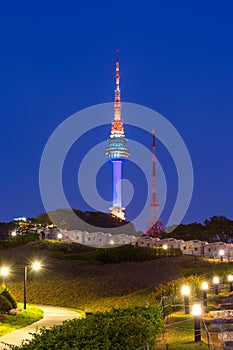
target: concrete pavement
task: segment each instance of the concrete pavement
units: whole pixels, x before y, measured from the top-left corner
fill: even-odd
[[[10,349],[4,343],[16,345],[21,345],[23,340],[29,340],[33,337],[30,333],[35,333],[39,328],[44,327],[49,328],[55,325],[61,324],[64,320],[70,320],[76,318],[81,318],[80,314],[63,307],[56,307],[50,306],[36,305],[44,311],[44,318],[30,325],[14,331],[0,338],[0,350]]]

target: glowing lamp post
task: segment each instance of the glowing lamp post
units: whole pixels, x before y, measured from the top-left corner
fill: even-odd
[[[27,271],[29,266],[25,266],[24,269],[24,309],[26,309],[27,301]],[[31,266],[32,270],[37,271],[41,268],[41,266],[40,262],[34,262]]]
[[[5,284],[5,279],[4,279],[9,273],[9,268],[7,267],[1,267],[0,270],[0,274],[2,277],[2,282],[4,286]]]
[[[62,233],[58,233],[57,237],[60,242],[63,236]]]
[[[202,282],[203,298],[203,306],[206,307],[207,307],[207,296],[208,284],[205,280],[204,282]]]
[[[185,314],[189,314],[190,313],[189,302],[190,287],[186,285],[185,284],[182,288],[182,295],[184,296],[184,300]]]
[[[166,257],[168,257],[167,253],[168,247],[168,246],[169,245],[165,244],[164,243],[163,248],[166,254]]]
[[[194,317],[194,338],[195,342],[200,342],[201,340],[201,313],[202,315],[201,305],[199,304],[194,304],[192,308],[192,313]]]
[[[213,276],[213,281],[215,288],[215,294],[218,295],[219,291],[219,277],[215,276],[214,278]]]
[[[233,275],[228,275],[228,280],[230,288],[230,291],[233,291]]]
[[[224,251],[222,248],[220,251],[219,249],[220,260],[223,261]]]

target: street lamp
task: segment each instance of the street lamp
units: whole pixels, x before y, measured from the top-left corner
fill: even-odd
[[[201,305],[199,304],[194,304],[192,308],[192,313],[194,317],[194,338],[195,342],[200,342],[201,340],[201,312],[202,314]]]
[[[223,261],[224,251],[222,248],[220,251],[219,249],[220,260]]]
[[[168,256],[168,252],[167,254],[168,246],[169,245],[165,244],[164,243],[163,248],[166,253],[165,254],[167,258]]]
[[[218,295],[219,291],[219,277],[215,276],[214,278],[213,276],[213,282],[215,286],[215,294]]]
[[[0,270],[0,274],[2,277],[2,282],[4,286],[5,284],[4,277],[6,277],[9,273],[9,268],[7,267],[1,267]]]
[[[58,233],[57,236],[58,240],[60,241],[61,240],[63,236],[62,233]]]
[[[186,285],[185,285],[183,286],[182,287],[182,292],[181,290],[183,297],[184,295],[184,302],[185,310],[185,314],[189,314],[190,312],[189,305],[189,301],[190,287]]]
[[[203,306],[207,307],[207,296],[208,284],[205,280],[204,282],[202,282],[203,298]]]
[[[230,291],[233,291],[233,275],[228,275],[228,280],[230,288]]]
[[[27,299],[27,273],[28,267],[30,267],[33,269],[31,270],[38,271],[41,267],[41,266],[40,262],[36,262],[38,261],[35,262],[31,265],[30,266],[25,265],[24,270],[24,309],[26,309]]]

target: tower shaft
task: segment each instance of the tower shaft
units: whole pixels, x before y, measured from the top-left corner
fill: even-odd
[[[125,215],[124,211],[125,209],[122,205],[121,195],[122,191],[121,183],[122,175],[122,161],[120,160],[118,161],[114,161],[113,164],[113,206],[110,208],[109,208],[111,212],[113,215],[118,217],[123,220],[125,219]]]
[[[120,161],[114,161],[113,164],[113,203],[113,207],[120,208],[122,207],[121,198],[121,187],[122,169],[122,161],[118,160]]]

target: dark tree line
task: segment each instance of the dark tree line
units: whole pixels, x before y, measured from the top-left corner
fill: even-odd
[[[17,230],[18,226],[17,223],[13,222],[6,223],[4,222],[0,222],[0,239],[3,239],[8,238],[8,237],[11,233],[12,232],[16,230]]]
[[[21,223],[13,221],[8,223],[0,222],[0,239],[8,238],[12,231],[24,233],[35,225],[39,225],[46,226],[52,224],[51,217],[58,227],[69,229],[67,230],[77,229],[85,231],[89,228],[85,223],[95,226],[92,230],[96,230],[96,227],[100,227],[100,230],[104,232],[111,232],[111,227],[122,227],[122,233],[138,235],[132,223],[127,226],[127,232],[124,232],[124,225],[129,222],[123,221],[113,217],[109,214],[98,212],[85,212],[75,209],[73,211],[82,221],[80,227],[76,227],[77,223],[71,210],[59,209],[48,214],[41,214],[34,218],[29,218],[26,223]],[[216,215],[205,220],[203,224],[195,222],[188,224],[181,224],[171,231],[170,229],[175,227],[170,227],[162,234],[163,238],[172,237],[177,239],[190,240],[198,239],[198,240],[211,242],[220,241],[231,243],[233,243],[233,221],[223,216]]]
[[[188,224],[181,224],[176,227],[173,231],[169,232],[165,232],[163,236],[164,238],[169,237],[173,237],[177,239],[190,240],[199,239],[197,240],[212,242],[221,241],[230,243],[233,242],[233,220],[228,219],[224,216],[219,216],[215,215],[215,216],[205,220],[203,224],[197,222]]]
[[[82,231],[96,232],[99,227],[99,230],[105,233],[111,232],[111,228],[122,227],[122,233],[131,234],[136,234],[136,232],[133,224],[127,221],[112,216],[111,214],[99,212],[83,211],[76,209],[58,209],[48,213],[42,214],[38,216],[33,219],[30,219],[32,223],[40,223],[41,225],[45,225],[53,223],[57,226],[63,229],[71,230],[78,229]],[[82,220],[77,221],[74,214]],[[124,227],[127,223],[127,233]],[[88,223],[93,226],[93,228],[89,227]]]

